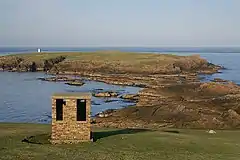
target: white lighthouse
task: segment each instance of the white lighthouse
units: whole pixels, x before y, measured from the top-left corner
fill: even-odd
[[[39,54],[41,51],[41,49],[39,47],[37,51]]]

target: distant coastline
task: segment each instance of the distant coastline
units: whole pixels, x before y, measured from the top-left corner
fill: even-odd
[[[41,48],[42,52],[83,52],[104,51],[110,51],[108,50],[115,51],[131,52],[146,53],[196,53],[240,53],[240,47],[43,47],[39,46],[41,47],[0,47],[0,55],[13,54],[19,53],[19,54],[23,53],[27,53],[36,52],[38,48]]]

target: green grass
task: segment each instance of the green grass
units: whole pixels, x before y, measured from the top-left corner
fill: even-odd
[[[171,61],[180,58],[179,56],[168,54],[148,54],[140,53],[142,54],[129,52],[111,51],[98,51],[96,52],[56,52],[50,53],[46,52],[40,53],[29,53],[25,54],[7,55],[6,57],[12,56],[16,56],[20,57],[25,58],[31,61],[40,61],[45,59],[54,58],[58,56],[66,56],[68,60],[72,61],[73,60],[85,60],[100,61],[104,61],[108,60],[111,61],[123,61],[127,63],[129,62],[133,63],[133,59],[135,63],[136,62],[153,62],[151,61],[157,62],[157,60],[159,60],[163,62],[167,61]]]
[[[202,59],[197,56],[180,56],[168,54],[161,54],[139,53],[128,52],[112,51],[99,51],[95,52],[61,52],[49,53],[45,52],[41,53],[29,53],[25,54],[9,55],[0,57],[0,63],[4,64],[8,66],[16,63],[16,57],[21,57],[23,60],[20,66],[30,63],[35,62],[39,68],[43,68],[43,61],[51,58],[55,58],[59,56],[63,56],[67,58],[62,62],[57,65],[58,70],[63,71],[76,72],[81,72],[86,71],[94,73],[113,73],[132,74],[145,74],[168,73],[177,72],[175,66],[180,67],[184,70],[192,70],[193,68],[197,68],[202,67],[202,64],[207,64],[207,61]]]
[[[50,125],[30,124],[24,124],[0,123],[0,159],[44,159],[55,159],[59,160],[64,159],[77,159],[82,160],[93,159],[100,160],[104,159],[108,160],[115,159],[129,160],[133,159],[138,160],[146,160],[150,159],[163,160],[212,160],[240,160],[240,155],[239,151],[240,145],[240,131],[217,131],[217,134],[212,135],[207,133],[203,130],[178,130],[178,133],[159,131],[144,131],[104,129],[94,129],[94,135],[97,140],[96,142],[86,143],[71,145],[32,144],[21,141],[28,136],[36,136],[42,138],[42,135],[50,135]]]

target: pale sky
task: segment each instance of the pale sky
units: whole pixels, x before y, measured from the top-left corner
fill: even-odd
[[[240,46],[240,0],[0,0],[0,46]]]

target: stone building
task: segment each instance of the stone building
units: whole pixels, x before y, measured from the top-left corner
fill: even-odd
[[[55,144],[66,143],[77,143],[85,141],[91,141],[91,137],[90,120],[91,94],[89,93],[57,93],[52,96],[52,126],[51,143]]]

